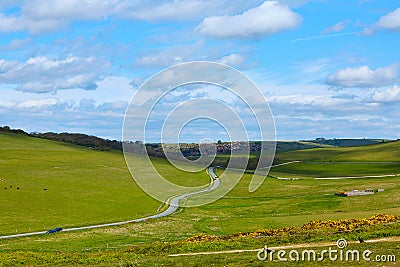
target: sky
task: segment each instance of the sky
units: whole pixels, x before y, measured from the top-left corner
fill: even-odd
[[[398,1],[386,0],[351,0],[347,1],[327,0],[236,1],[218,0],[213,1],[197,0],[140,1],[120,0],[1,0],[0,5],[0,124],[22,129],[28,132],[76,132],[121,140],[125,112],[132,98],[143,83],[159,71],[176,64],[193,61],[211,61],[226,64],[242,72],[258,86],[268,103],[275,121],[277,140],[313,139],[317,137],[334,138],[400,138],[400,51],[400,6]],[[153,120],[154,133],[158,133],[162,126],[163,117],[172,105],[197,98],[209,98],[218,99],[239,113],[249,113],[233,95],[222,88],[207,86],[188,86],[172,92],[161,101],[154,114],[159,117]],[[208,124],[215,124],[214,140],[228,138],[221,122],[206,122],[202,119],[183,126],[181,141],[198,141],[210,135]],[[250,138],[257,138],[256,133],[251,133]]]

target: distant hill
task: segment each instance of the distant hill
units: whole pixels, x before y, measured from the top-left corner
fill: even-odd
[[[284,152],[277,154],[280,162],[297,160],[318,162],[327,162],[331,161],[336,162],[358,162],[356,161],[365,162],[387,162],[391,161],[400,162],[400,140],[396,141],[387,141],[369,145],[364,145],[348,147],[335,147],[317,148]]]
[[[337,138],[332,139],[318,138],[314,140],[303,140],[304,142],[330,146],[339,147],[358,146],[375,144],[384,142],[389,140],[383,139],[365,139],[367,138],[359,139],[335,139]]]
[[[24,135],[39,138],[62,142],[78,145],[94,149],[103,151],[118,150],[122,151],[122,142],[115,140],[109,140],[89,135],[78,133],[57,133],[51,132],[41,133],[35,132],[31,133],[27,133],[20,129],[12,129],[8,126],[0,127],[0,132],[10,133]]]
[[[36,132],[28,133],[20,129],[12,129],[8,126],[0,127],[0,132],[6,132],[25,135],[45,139],[73,144],[88,147],[97,150],[107,151],[112,150],[117,150],[122,151],[122,142],[117,140],[111,140],[100,138],[95,136],[78,133],[56,133],[52,132],[40,133]],[[276,141],[276,152],[278,153],[308,149],[318,148],[362,146],[386,142],[388,140],[382,139],[332,139],[318,138],[314,140],[286,141]],[[198,144],[180,144],[180,149],[183,155],[190,157],[195,157],[200,155]],[[146,144],[146,149],[150,155],[158,157],[164,157],[163,149],[161,144]],[[228,142],[222,142],[218,141],[218,154],[230,154],[231,144]],[[261,141],[250,141],[250,149],[252,153],[256,153],[261,150]]]
[[[316,143],[305,141],[277,141],[276,144],[276,153],[283,152],[298,150],[308,149],[315,148],[325,147],[329,146],[327,145]]]
[[[122,145],[121,141],[113,140],[109,140],[89,135],[77,133],[60,133],[49,132],[45,133],[31,133],[30,136],[35,137],[56,141],[69,143],[83,146],[94,149],[103,151],[118,150],[122,151]]]

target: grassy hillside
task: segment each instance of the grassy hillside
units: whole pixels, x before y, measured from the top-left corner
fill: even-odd
[[[1,214],[0,227],[0,234],[5,234],[47,229],[58,226],[65,227],[100,223],[131,219],[155,213],[161,204],[145,194],[132,179],[121,152],[101,152],[77,146],[15,134],[0,133],[0,210]],[[198,185],[205,184],[210,180],[205,172],[187,175],[180,171],[175,169],[164,160],[155,159],[154,164],[172,181],[185,185]]]
[[[56,142],[9,134],[0,134],[0,183],[1,211],[4,219],[0,225],[0,233],[24,232],[30,230],[41,230],[59,226],[64,227],[114,221],[135,218],[154,213],[160,204],[149,197],[135,184],[127,170],[122,154],[118,152],[102,152]],[[232,192],[220,200],[204,207],[186,209],[180,214],[197,229],[208,232],[227,233],[265,226],[285,226],[293,224],[300,224],[320,214],[335,218],[345,217],[354,213],[353,207],[358,207],[359,215],[370,214],[383,209],[398,208],[398,177],[391,177],[363,180],[317,181],[313,180],[283,181],[268,178],[260,189],[251,194],[247,190],[250,179],[246,174]],[[400,162],[398,154],[400,141],[362,147],[309,149],[277,154],[286,160],[305,160],[310,162],[294,163],[273,168],[273,175],[285,177],[321,177],[400,173],[399,164],[382,162],[389,161]],[[152,160],[159,170],[172,181],[184,185],[200,185],[209,182],[205,172],[188,175],[172,167],[163,159],[156,158]],[[332,194],[340,190],[364,189],[367,188],[386,188],[386,193],[374,196],[370,206],[363,208],[366,200],[337,198]],[[322,163],[316,160],[322,157],[327,160],[337,159],[341,161],[360,160],[357,155],[364,156],[365,162],[380,159],[381,163],[367,164],[349,164],[328,162]],[[219,226],[209,226],[217,216]],[[335,213],[338,209],[345,213]]]
[[[310,161],[320,161],[324,162],[331,161],[339,162],[341,161],[356,162],[360,161],[369,162],[384,162],[393,161],[400,162],[400,141],[392,141],[388,142],[371,145],[352,147],[318,148],[313,149],[299,150],[280,153],[276,156],[283,161],[291,161],[295,160]]]
[[[294,163],[271,168],[271,175],[279,177],[301,177],[305,178],[326,177],[372,176],[400,174],[400,140],[371,145],[351,147],[318,148],[277,153],[278,162],[283,163],[281,162],[301,161]]]
[[[39,236],[2,241],[0,245],[0,264],[48,264],[53,265],[90,264],[104,266],[125,265],[179,265],[182,260],[186,263],[185,258],[170,258],[167,253],[182,253],[194,251],[203,251],[259,248],[266,244],[283,244],[300,242],[336,240],[340,237],[355,241],[359,235],[369,238],[400,234],[399,222],[374,228],[359,229],[353,232],[304,232],[304,236],[290,235],[271,237],[225,240],[220,242],[196,242],[188,244],[183,241],[190,237],[203,234],[220,236],[280,227],[299,227],[312,220],[330,220],[356,218],[364,218],[383,213],[400,215],[400,177],[389,177],[362,179],[316,180],[310,178],[321,176],[349,175],[358,168],[358,174],[372,172],[377,174],[396,172],[400,162],[397,150],[399,141],[364,147],[311,149],[277,154],[285,160],[300,160],[304,161],[274,168],[283,176],[297,175],[309,179],[285,180],[267,178],[257,191],[249,194],[248,190],[251,174],[246,174],[229,194],[206,206],[179,209],[177,213],[168,217],[117,227],[75,232],[63,232],[53,235]],[[129,176],[122,154],[114,152],[101,152],[39,139],[0,134],[0,167],[1,185],[8,188],[0,190],[0,208],[2,215],[0,233],[12,233],[17,226],[20,233],[30,225],[38,228],[75,225],[134,218],[155,212],[160,204],[144,194]],[[159,170],[176,182],[187,183],[204,183],[209,180],[204,171],[182,181],[180,177],[188,177],[173,168],[163,159],[153,159]],[[368,188],[385,188],[384,192],[369,196],[351,197],[337,197],[334,192]],[[238,254],[232,256],[229,262],[232,266],[260,264],[254,254]],[[222,265],[229,257],[210,255],[193,258],[192,265],[203,265],[215,262]],[[220,176],[223,169],[217,169]],[[364,155],[363,161],[357,158]],[[321,156],[327,161],[321,162]],[[385,250],[388,246],[378,248]]]
[[[385,139],[317,139],[313,140],[307,141],[315,144],[331,146],[336,147],[360,146],[375,144],[380,143],[386,141]]]

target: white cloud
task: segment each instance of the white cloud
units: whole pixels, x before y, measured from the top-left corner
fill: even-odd
[[[214,1],[192,0],[174,0],[172,1],[160,1],[156,4],[153,3],[149,4],[145,2],[139,4],[130,2],[124,2],[118,7],[119,13],[126,17],[136,19],[152,21],[167,20],[185,20],[202,17],[206,15],[215,14],[221,12],[221,10],[225,10],[226,1]]]
[[[383,16],[375,23],[371,26],[364,29],[364,33],[368,35],[373,34],[378,31],[381,30],[396,31],[400,31],[400,8],[397,8],[397,9]]]
[[[321,33],[324,34],[335,33],[343,31],[345,27],[345,22],[343,21],[340,22],[334,25],[328,27],[324,29]]]
[[[231,54],[224,56],[219,60],[220,63],[232,66],[234,66],[240,65],[244,62],[245,58],[243,55],[235,53],[231,53]]]
[[[71,102],[62,100],[58,97],[50,98],[43,97],[43,95],[34,95],[27,93],[22,96],[28,96],[28,99],[14,101],[0,100],[0,114],[3,125],[9,125],[14,128],[21,128],[29,132],[35,131],[44,132],[48,131],[61,132],[77,132],[91,134],[102,137],[115,139],[120,139],[122,125],[126,107],[128,103],[124,101],[115,101],[97,102],[91,99],[86,100],[86,106],[83,105],[85,101],[81,102],[81,105],[74,105]],[[29,96],[34,97],[29,100]]]
[[[347,68],[339,70],[328,78],[326,82],[331,85],[345,87],[378,87],[390,85],[398,81],[397,65],[390,65],[386,67],[380,68],[375,69],[377,70],[371,70],[368,66],[364,65],[356,68]]]
[[[40,109],[51,106],[55,106],[55,105],[59,104],[59,100],[56,98],[48,98],[44,99],[30,100],[23,101],[17,104],[16,106],[17,108],[30,109],[35,109],[39,108]]]
[[[400,87],[398,86],[394,86],[390,88],[383,91],[377,91],[372,94],[371,99],[372,101],[377,102],[399,102],[400,100]]]
[[[315,95],[309,95],[300,94],[296,95],[289,95],[271,96],[267,98],[268,102],[271,104],[279,104],[280,106],[284,106],[291,105],[299,107],[316,108],[323,108],[325,109],[330,108],[336,109],[338,106],[346,104],[352,101],[351,99],[342,98],[338,98],[330,95],[319,96]]]
[[[139,66],[148,66],[152,67],[157,66],[166,66],[181,63],[183,62],[183,58],[180,56],[175,56],[170,54],[163,51],[158,53],[147,55],[141,57],[136,60],[136,64]]]
[[[0,100],[0,108],[10,109],[11,108],[15,106],[16,106],[16,102],[15,101],[5,100]]]
[[[71,89],[78,88],[86,90],[92,90],[97,87],[96,82],[101,80],[103,74],[109,69],[110,64],[106,61],[92,57],[82,58],[70,56],[63,59],[52,59],[43,57],[34,57],[30,58],[24,62],[0,60],[0,84],[8,84],[16,85],[16,89],[27,92],[43,93],[66,89]]]
[[[400,29],[400,8],[397,8],[397,9],[391,12],[380,18],[378,22],[376,24],[377,27],[381,29],[384,29],[392,31],[399,31]]]
[[[9,43],[5,45],[1,46],[0,47],[0,51],[8,51],[17,50],[23,48],[24,48],[30,44],[32,43],[31,39],[14,39]]]
[[[225,0],[208,1],[204,0],[183,0],[151,1],[108,0],[54,0],[50,1],[46,0],[31,0],[9,1],[3,0],[0,4],[0,10],[5,8],[16,7],[20,9],[19,14],[12,14],[0,13],[0,32],[5,32],[28,31],[32,34],[38,34],[48,32],[67,27],[73,21],[83,21],[104,20],[114,16],[119,18],[150,21],[172,21],[193,20],[203,18],[206,16],[228,14],[228,13],[240,11],[260,2],[260,0],[246,1],[243,0],[234,2]]]
[[[227,15],[221,16],[213,16],[205,18],[197,27],[196,30],[204,34],[220,38],[258,38],[286,30],[295,28],[300,24],[302,19],[300,15],[292,11],[288,6],[276,1],[265,1],[264,3],[257,7],[248,10],[241,14],[231,16]]]
[[[50,1],[44,0],[32,0],[26,1],[22,8],[23,14],[27,14],[30,18],[39,20],[43,18],[57,20],[70,20],[74,19],[83,20],[99,20],[104,18],[112,12],[112,7],[116,5],[119,1],[113,0],[104,1],[102,0],[54,0]]]
[[[148,52],[147,54],[137,58],[135,62],[137,66],[154,67],[164,67],[169,66],[187,61],[195,59],[193,57],[203,46],[203,41],[198,41],[198,42],[187,44],[171,46],[154,52]]]
[[[119,2],[115,0],[106,1],[100,0],[68,0],[70,1],[56,0],[49,1],[43,0],[34,0],[26,1],[27,0],[16,3],[13,6],[19,5],[21,11],[19,15],[12,15],[0,14],[0,31],[5,32],[28,31],[32,34],[37,34],[56,30],[67,26],[73,20],[99,20],[105,18],[113,13],[113,7]]]
[[[51,19],[44,19],[36,20],[29,17],[19,16],[20,17],[9,16],[3,15],[5,14],[0,14],[0,32],[13,32],[22,31],[26,30],[33,34],[36,34],[44,32],[53,31],[60,28],[64,27],[68,24],[63,20]]]

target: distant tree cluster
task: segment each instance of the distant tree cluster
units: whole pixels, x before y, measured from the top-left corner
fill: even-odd
[[[84,134],[76,133],[60,133],[48,132],[46,133],[31,133],[30,136],[35,137],[56,141],[69,143],[103,151],[118,150],[122,151],[122,145],[121,141],[104,139],[98,137]]]
[[[28,135],[29,134],[24,131],[20,129],[12,129],[8,126],[2,126],[4,127],[0,127],[0,132],[6,132],[18,134]]]
[[[51,132],[41,133],[37,132],[27,133],[20,129],[12,129],[8,126],[0,127],[0,132],[7,132],[17,134],[21,134],[33,137],[68,143],[82,146],[97,150],[106,151],[117,150],[121,151],[123,150],[121,141],[113,140],[109,140],[89,135],[78,133],[59,133]],[[172,156],[176,153],[178,157],[178,152],[190,159],[196,159],[201,156],[199,145],[194,143],[170,144],[163,145],[159,143],[153,143],[143,144],[138,141],[134,142],[126,143],[125,148],[135,153],[146,151],[148,155],[161,158],[165,158],[164,149],[167,149]],[[230,154],[232,150],[240,151],[245,144],[247,147],[247,143],[236,142],[232,143],[219,140],[217,143],[217,154]],[[250,151],[259,151],[261,147],[261,142],[250,142],[249,147]],[[258,157],[249,159],[247,169],[255,169],[258,162]],[[225,160],[219,160],[212,163],[213,166],[221,166],[226,167],[228,162],[228,158]]]

